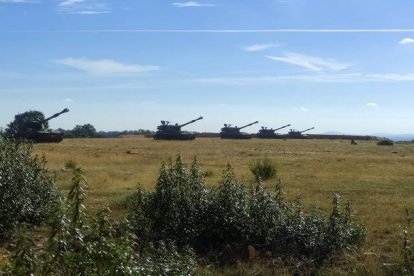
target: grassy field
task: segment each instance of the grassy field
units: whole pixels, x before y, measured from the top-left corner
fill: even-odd
[[[375,142],[367,141],[358,141],[358,145],[351,145],[349,141],[329,140],[221,140],[217,138],[200,138],[193,141],[157,141],[141,137],[128,137],[115,139],[68,139],[59,144],[35,144],[35,153],[46,155],[50,172],[54,173],[61,188],[66,190],[72,173],[64,168],[66,162],[73,160],[84,169],[89,185],[87,205],[93,210],[108,205],[118,213],[122,213],[122,200],[139,185],[151,189],[154,185],[162,162],[181,154],[186,162],[190,163],[196,155],[203,170],[208,172],[207,184],[216,185],[227,162],[233,166],[238,177],[251,181],[253,177],[249,170],[249,165],[254,159],[262,158],[266,155],[273,160],[284,183],[288,198],[294,199],[297,194],[301,195],[306,206],[316,205],[324,210],[328,210],[334,193],[339,193],[343,199],[349,199],[352,203],[356,220],[361,222],[368,228],[368,240],[360,252],[353,255],[346,260],[373,273],[397,262],[401,249],[401,227],[404,223],[405,208],[414,209],[414,144],[398,144],[394,146],[377,146]],[[271,189],[272,180],[265,184]]]

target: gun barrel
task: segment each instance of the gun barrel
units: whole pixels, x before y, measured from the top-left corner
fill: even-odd
[[[67,108],[63,109],[62,111],[55,114],[43,120],[41,123],[44,123],[59,116],[64,113],[69,112],[69,109]]]
[[[204,118],[201,116],[198,118],[193,120],[181,125],[178,126],[181,127],[182,127],[195,122]]]
[[[291,126],[290,124],[283,126],[278,128],[273,131],[275,131],[285,128]]]
[[[244,126],[238,128],[239,130],[252,125],[255,124],[259,123],[260,122],[256,121],[255,122],[248,124]]]
[[[310,130],[314,129],[316,127],[314,127],[301,131],[299,132],[302,133],[303,133]]]

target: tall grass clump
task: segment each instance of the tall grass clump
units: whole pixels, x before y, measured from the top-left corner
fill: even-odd
[[[405,275],[414,275],[414,250],[413,235],[413,231],[412,222],[414,217],[412,213],[407,208],[406,213],[406,224],[403,230],[403,240],[402,255],[403,259],[402,268],[402,273]]]
[[[272,160],[266,155],[263,159],[257,159],[252,161],[249,166],[250,170],[257,180],[261,179],[263,181],[274,178],[276,176],[277,172],[276,168]]]
[[[305,258],[316,264],[321,264],[331,259],[343,250],[359,246],[365,241],[365,228],[353,221],[350,203],[341,204],[339,195],[334,196],[331,214],[325,214],[317,209],[304,210],[301,199],[291,202],[285,200],[281,180],[276,181],[275,191],[267,191],[260,180],[250,185],[237,180],[230,165],[224,170],[222,180],[215,186],[208,186],[204,184],[203,174],[195,161],[187,168],[179,156],[174,163],[170,162],[161,167],[154,193],[140,189],[129,199],[129,219],[135,234],[147,242],[157,242],[168,240],[176,242],[178,246],[191,246],[199,255],[206,256],[211,260],[221,262],[221,258],[233,259],[243,255],[239,252],[250,245],[261,252],[265,252],[288,259]]]
[[[10,261],[3,272],[7,275],[190,275],[194,274],[196,263],[191,249],[185,247],[179,251],[174,243],[170,241],[149,243],[144,245],[137,243],[137,238],[129,229],[128,221],[113,223],[109,218],[110,211],[107,207],[102,209],[94,216],[88,216],[85,212],[84,202],[85,198],[86,181],[80,168],[75,168],[70,191],[66,199],[61,199],[60,203],[56,209],[50,225],[50,232],[48,241],[45,247],[40,250],[41,253],[33,254],[35,250],[40,251],[35,247],[29,232],[24,225],[20,228],[20,233],[16,242],[16,247],[10,255]]]
[[[49,175],[45,166],[46,162],[45,158],[39,158],[32,155],[32,145],[5,139],[0,137],[0,238],[0,242],[10,238],[16,230],[18,223],[24,222],[30,224],[38,224],[49,218],[56,202],[57,196],[57,190],[52,178]]]

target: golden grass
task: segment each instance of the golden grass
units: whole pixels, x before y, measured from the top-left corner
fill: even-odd
[[[358,145],[351,145],[349,141],[331,140],[221,140],[217,138],[200,138],[193,141],[156,141],[142,137],[128,137],[115,139],[68,139],[59,144],[35,144],[35,153],[46,155],[49,170],[54,173],[61,188],[66,190],[72,174],[64,168],[66,161],[73,160],[85,170],[89,185],[87,205],[93,209],[107,205],[114,206],[139,185],[151,189],[155,182],[162,162],[181,154],[186,162],[190,163],[196,155],[203,170],[213,173],[206,182],[213,185],[218,182],[227,163],[233,166],[238,177],[252,181],[253,177],[249,170],[249,164],[253,159],[262,158],[266,155],[273,160],[277,167],[278,173],[284,182],[288,198],[293,199],[297,194],[301,194],[307,206],[315,205],[325,210],[329,209],[333,193],[340,193],[343,198],[351,200],[356,218],[368,228],[368,240],[362,251],[370,254],[363,254],[355,261],[358,265],[373,267],[371,263],[380,266],[384,263],[392,263],[397,260],[401,249],[400,227],[404,222],[404,209],[408,207],[414,209],[414,144],[398,144],[391,147],[377,146],[375,142],[358,141]],[[267,185],[271,186],[273,181],[268,181]]]

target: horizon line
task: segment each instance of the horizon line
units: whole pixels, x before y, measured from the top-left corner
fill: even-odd
[[[395,28],[391,29],[91,29],[69,30],[0,30],[0,33],[414,33],[414,29],[406,29]]]

